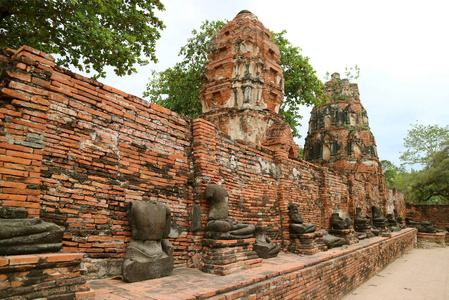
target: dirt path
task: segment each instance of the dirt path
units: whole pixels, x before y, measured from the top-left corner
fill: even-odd
[[[346,300],[385,300],[390,299],[399,300],[403,299],[412,300],[416,299],[423,300],[449,300],[449,247],[443,248],[434,248],[426,249],[416,248],[411,251],[388,266],[361,286],[342,299]]]

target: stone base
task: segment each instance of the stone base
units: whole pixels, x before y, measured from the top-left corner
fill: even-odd
[[[167,257],[161,258],[153,261],[147,262],[133,261],[129,263],[124,262],[123,267],[123,279],[127,282],[135,282],[158,278],[170,275],[174,267],[174,260],[172,255]]]
[[[359,242],[359,241],[354,235],[354,229],[331,229],[330,231],[329,229],[329,234],[342,238],[346,240],[347,244],[354,244]]]
[[[0,257],[0,289],[0,299],[32,299],[36,298],[55,299],[95,299],[95,294],[80,273],[80,264],[84,254],[74,253],[51,253],[49,254],[43,254],[4,256]]]
[[[360,228],[356,228],[355,231],[360,233],[364,233],[368,236],[365,238],[371,238],[375,236],[372,232],[371,230],[371,226],[367,226],[369,227]]]
[[[323,251],[328,249],[322,240],[323,232],[313,232],[315,233],[297,234],[290,234],[290,245],[288,251],[293,253],[307,255],[312,255],[318,252]]]
[[[250,268],[261,266],[263,259],[258,257],[257,253],[253,249],[253,245],[255,242],[255,238],[248,239],[228,240],[223,240],[203,239],[203,251],[200,263],[200,270],[207,273],[222,275],[226,275]]]
[[[425,242],[429,243],[433,243],[444,246],[446,245],[446,236],[448,236],[444,233],[420,233],[418,232],[417,236],[417,240],[418,244]]]

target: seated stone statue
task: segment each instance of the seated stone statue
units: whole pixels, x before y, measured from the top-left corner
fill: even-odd
[[[412,220],[414,219],[410,218],[406,218],[406,223],[408,227],[418,228],[418,232],[425,233],[436,233],[438,230],[435,228],[433,226],[430,221],[425,221],[417,222]]]
[[[387,214],[388,227],[389,227],[391,231],[399,231],[401,230],[400,225],[395,218],[393,213],[388,213],[390,214]]]
[[[335,247],[339,247],[344,245],[348,243],[347,242],[344,238],[337,237],[329,234],[326,230],[323,229],[318,232],[323,232],[323,241],[326,246],[330,249]]]
[[[149,202],[141,201],[133,201],[128,203],[127,214],[131,228],[132,234],[132,238],[127,248],[123,265],[123,277],[125,281],[130,282],[141,281],[160,277],[170,275],[174,266],[173,251],[173,247],[167,239],[170,231],[171,217],[170,209],[164,204],[154,201]]]
[[[59,252],[62,248],[62,241],[64,228],[52,223],[42,221],[40,218],[27,218],[28,214],[26,210],[16,208],[4,207],[0,209],[0,255],[9,255],[30,254],[50,252]]]
[[[346,214],[344,217],[340,216],[340,214],[339,212],[335,212],[331,214],[330,224],[332,229],[339,229],[337,230],[346,229],[351,229],[352,227],[352,222],[348,216]]]
[[[299,212],[298,207],[296,204],[292,203],[289,206],[289,214],[291,222],[289,226],[291,232],[294,233],[300,234],[311,233],[315,231],[316,229],[316,225],[312,224],[304,223],[301,215]]]
[[[280,245],[273,243],[269,237],[268,237],[266,232],[268,227],[264,226],[257,226],[255,230],[255,235],[256,241],[253,247],[254,251],[258,254],[258,256],[265,259],[275,257],[277,256],[281,249]]]
[[[376,227],[384,227],[386,224],[386,219],[383,215],[382,211],[381,210],[378,206],[373,205],[372,207],[373,225]]]
[[[251,224],[244,224],[228,218],[228,206],[229,196],[225,188],[220,185],[212,184],[206,187],[205,196],[206,200],[208,200],[210,204],[209,221],[206,226],[206,232],[205,237],[211,239],[244,239],[254,237],[255,226]]]
[[[401,224],[402,224],[403,220],[403,218],[399,216],[399,215],[396,209],[393,209],[394,216],[398,223]]]
[[[371,218],[367,215],[364,217],[362,216],[361,209],[360,207],[357,207],[355,216],[354,223],[355,230],[367,229],[370,228],[371,224]]]

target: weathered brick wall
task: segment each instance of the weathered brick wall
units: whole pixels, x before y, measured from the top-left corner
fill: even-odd
[[[0,257],[0,299],[33,299],[37,298],[42,299],[80,299],[91,300],[95,299],[94,293],[86,283],[86,279],[81,275],[80,266],[83,256],[82,254],[51,253],[50,254],[23,255]]]
[[[171,234],[175,248],[176,263],[183,264],[188,260],[188,247],[194,247],[194,241],[186,242],[188,222],[188,207],[192,202],[192,166],[189,157],[191,150],[191,120],[163,108],[55,66],[52,56],[24,46],[15,53],[4,51],[2,57],[1,139],[0,166],[2,192],[0,200],[2,206],[27,207],[31,216],[40,216],[44,219],[66,227],[63,244],[63,251],[84,252],[91,259],[107,259],[108,268],[118,269],[130,237],[130,231],[126,217],[126,203],[131,200],[154,199],[168,204],[173,214],[173,229]],[[94,260],[92,264],[98,268],[98,262]]]
[[[413,218],[414,221],[430,221],[434,227],[438,229],[445,230],[449,227],[449,205],[436,205],[416,204],[412,204],[406,203],[406,217]]]
[[[347,253],[326,257],[322,257],[319,262],[306,262],[296,271],[292,265],[290,272],[259,282],[252,282],[249,286],[216,295],[214,299],[329,299],[340,299],[359,286],[384,268],[389,264],[409,251],[413,248],[416,235],[416,229],[408,229],[397,233],[393,233],[393,237],[389,239],[381,238],[370,239],[369,245],[355,249],[342,250]]]
[[[11,52],[1,48],[0,53],[0,85],[1,89],[0,106],[0,206],[17,207],[27,209],[30,217],[38,217],[40,208],[40,176],[43,152],[43,136],[45,132],[48,117],[49,103],[46,98],[47,94],[42,78],[48,76],[49,63],[47,54],[36,55],[39,51],[30,52],[20,51],[16,54],[14,62],[10,63]]]
[[[280,217],[277,193],[277,179],[279,175],[279,169],[274,162],[273,151],[262,147],[250,142],[233,141],[226,135],[218,130],[215,125],[202,119],[195,119],[194,124],[194,139],[193,154],[195,165],[195,197],[196,203],[202,207],[203,218],[207,223],[207,214],[210,205],[203,198],[203,191],[208,184],[221,183],[227,190],[229,194],[229,217],[240,221],[260,225],[269,226],[269,231],[279,239],[280,235]]]
[[[212,183],[221,183],[229,192],[229,217],[240,221],[269,227],[269,236],[286,247],[289,242],[289,224],[288,207],[290,203],[297,203],[306,222],[315,224],[320,228],[328,228],[332,209],[339,208],[353,216],[356,206],[372,199],[392,197],[383,194],[381,187],[363,179],[339,175],[332,170],[297,159],[291,159],[284,149],[269,149],[251,142],[232,140],[211,123],[202,119],[191,120],[161,107],[56,66],[52,57],[29,47],[24,47],[16,51],[2,50],[0,58],[1,73],[0,138],[0,206],[26,207],[31,214],[66,227],[63,251],[84,253],[83,271],[90,276],[106,276],[120,273],[121,262],[131,235],[126,214],[126,206],[128,201],[155,199],[168,205],[172,212],[173,219],[170,239],[174,246],[175,264],[180,265],[195,263],[201,251],[201,241],[208,218],[209,205],[203,198],[205,186]]]

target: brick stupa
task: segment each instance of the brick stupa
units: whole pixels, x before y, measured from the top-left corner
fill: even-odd
[[[239,139],[255,143],[272,149],[285,151],[290,157],[298,157],[300,148],[293,142],[293,138],[289,124],[285,122],[279,113],[279,109],[283,101],[283,77],[278,46],[274,42],[269,32],[258,19],[255,15],[248,11],[243,10],[230,22],[224,26],[212,43],[209,55],[209,62],[204,69],[207,80],[200,92],[203,113],[201,117],[217,125],[220,130],[228,135],[233,139]]]
[[[313,109],[309,123],[309,129],[304,151],[304,156],[307,161],[327,166],[342,174],[357,176],[358,178],[363,177],[377,185],[383,179],[381,166],[378,159],[376,143],[373,135],[370,130],[367,113],[360,100],[358,86],[354,83],[350,83],[348,79],[340,79],[339,73],[334,73],[331,80],[325,84],[325,91],[330,100],[325,104]]]

